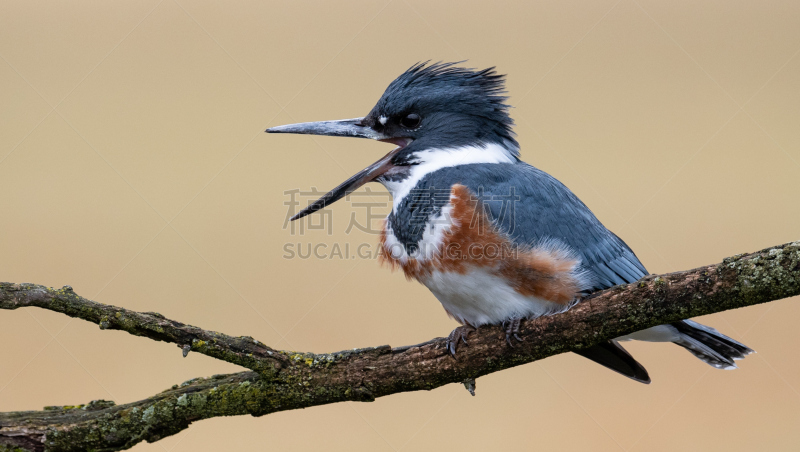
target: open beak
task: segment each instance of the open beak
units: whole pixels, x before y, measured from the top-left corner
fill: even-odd
[[[392,159],[399,151],[409,143],[411,139],[399,138],[390,138],[363,124],[364,117],[344,120],[302,123],[280,126],[267,129],[266,133],[287,133],[367,138],[395,144],[399,146],[379,160],[351,177],[295,215],[290,220],[296,220],[326,207],[335,202],[369,182],[373,181],[393,168]]]

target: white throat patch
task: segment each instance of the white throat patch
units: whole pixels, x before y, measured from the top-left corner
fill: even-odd
[[[408,177],[400,181],[383,181],[382,183],[393,196],[393,210],[396,214],[397,208],[403,200],[424,176],[440,169],[460,165],[482,163],[513,163],[517,160],[514,156],[515,151],[505,146],[493,143],[483,146],[468,146],[453,148],[434,148],[416,152],[415,156],[421,162],[412,166]]]

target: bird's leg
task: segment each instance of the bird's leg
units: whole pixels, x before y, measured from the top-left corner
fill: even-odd
[[[505,329],[505,339],[509,346],[513,347],[513,344],[511,340],[512,337],[521,343],[522,339],[518,335],[521,322],[524,318],[514,318],[504,321],[502,324]]]
[[[450,353],[453,358],[455,358],[459,340],[463,342],[466,345],[468,345],[466,339],[470,332],[477,330],[476,328],[468,324],[465,324],[454,329],[450,334],[447,339],[445,344],[446,350]]]

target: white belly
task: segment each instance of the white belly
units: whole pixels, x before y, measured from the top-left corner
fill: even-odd
[[[482,268],[475,268],[465,274],[435,271],[420,280],[436,297],[451,316],[461,324],[468,324],[476,327],[487,324],[498,324],[514,318],[533,318],[563,312],[572,305],[562,305],[534,297],[524,296],[515,291],[504,279]],[[675,328],[670,325],[661,325],[616,338],[617,342],[633,340],[653,342],[673,342],[679,339],[679,334]]]
[[[477,267],[465,273],[433,271],[431,274],[419,279],[437,298],[449,314],[460,323],[476,326],[487,324],[497,324],[513,318],[532,318],[562,312],[570,307],[534,297],[522,295],[514,290],[504,279],[483,268]]]

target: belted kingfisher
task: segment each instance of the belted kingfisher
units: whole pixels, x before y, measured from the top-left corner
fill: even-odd
[[[352,119],[294,124],[270,128],[266,132],[358,137],[396,144],[396,148],[292,217],[299,219],[337,201],[368,182],[380,182],[393,196],[393,206],[381,232],[382,260],[426,286],[441,303],[448,315],[461,324],[448,336],[447,349],[455,357],[459,341],[466,343],[469,332],[483,325],[504,324],[507,343],[513,346],[522,320],[565,311],[591,292],[635,281],[649,274],[629,246],[600,222],[583,202],[557,179],[521,160],[505,93],[505,77],[492,69],[477,70],[460,67],[455,63],[422,63],[412,66],[391,83],[366,117]],[[576,352],[583,356],[639,382],[650,383],[648,372],[618,342],[629,340],[676,343],[714,368],[729,369],[753,350],[707,326],[686,320],[644,330]]]

